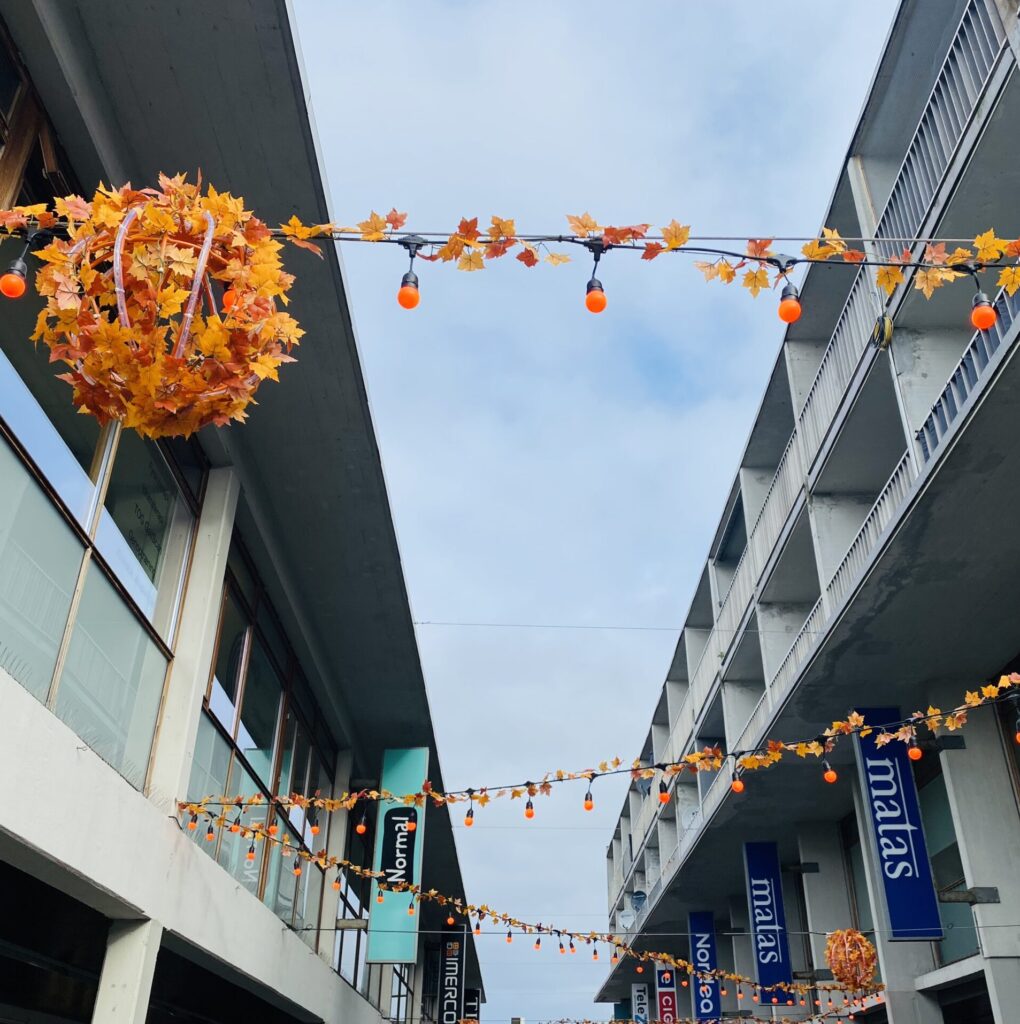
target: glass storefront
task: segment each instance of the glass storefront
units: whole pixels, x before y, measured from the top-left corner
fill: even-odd
[[[214,662],[202,715],[188,795],[190,799],[262,795],[266,803],[226,812],[228,822],[240,820],[241,832],[220,828],[214,842],[207,844],[203,828],[191,834],[220,864],[269,907],[314,949],[318,946],[319,918],[325,875],[320,867],[302,859],[300,875],[293,870],[297,861],[290,848],[316,852],[326,846],[328,815],[308,817],[298,808],[287,812],[272,810],[271,797],[295,794],[331,796],[335,753],[310,728],[312,717],[301,708],[314,707],[295,658],[255,572],[239,543],[234,544],[228,561]],[[243,828],[266,823],[268,814],[275,815],[278,838],[290,845],[245,840]]]

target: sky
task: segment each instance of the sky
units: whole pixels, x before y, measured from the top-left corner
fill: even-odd
[[[421,264],[421,306],[408,313],[394,299],[407,262],[390,246],[348,245],[342,257],[429,693],[444,777],[449,788],[508,783],[639,753],[700,571],[782,337],[773,297],[707,284],[684,257],[642,262],[633,254],[609,252],[600,267],[609,307],[596,317],[583,308],[587,260],[529,270],[510,258],[471,275],[441,264]],[[335,221],[347,224],[393,207],[409,213],[408,229],[452,232],[461,217],[513,217],[521,233],[567,232],[566,215],[590,211],[600,223],[691,223],[695,235],[810,236],[819,228],[894,10],[895,0],[787,0],[781,5],[651,0],[636,3],[433,0],[356,2],[292,0]],[[470,833],[458,825],[456,836],[468,897],[527,920],[586,930],[607,927],[606,848],[624,800],[626,781],[606,778],[594,787],[595,811],[582,811],[583,786],[565,785],[526,822],[519,803],[485,807]],[[592,1004],[608,966],[583,949],[571,958],[490,932],[477,939],[487,995],[485,1023],[612,1017],[612,1006]]]

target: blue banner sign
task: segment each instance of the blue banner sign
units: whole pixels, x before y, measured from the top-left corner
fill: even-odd
[[[718,967],[714,927],[714,915],[710,912],[691,912],[689,916],[688,930],[690,935],[691,961],[699,972],[715,971]],[[693,1009],[695,1020],[719,1020],[722,1016],[719,979],[707,979],[694,976],[691,981]]]
[[[753,842],[744,844],[744,854],[749,913],[753,938],[757,981],[766,990],[776,985],[792,983],[792,969],[787,938],[778,847],[775,842]]]
[[[898,741],[879,747],[876,742],[881,730],[877,728],[867,736],[856,735],[861,787],[868,819],[869,848],[883,884],[890,937],[899,941],[928,941],[942,939],[943,931],[922,825],[918,797],[906,745]],[[901,716],[897,708],[859,708],[867,724],[875,726],[900,722]]]
[[[425,811],[395,801],[379,800],[377,806],[373,869],[382,872],[387,883],[420,884],[424,843]],[[373,880],[370,904],[366,963],[417,963],[419,914],[408,915],[408,895],[386,891],[382,903],[377,902],[378,884]],[[418,792],[428,775],[428,748],[384,750],[380,788],[397,794]]]

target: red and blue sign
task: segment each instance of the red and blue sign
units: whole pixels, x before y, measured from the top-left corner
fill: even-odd
[[[792,973],[783,902],[780,859],[777,844],[773,842],[753,842],[744,844],[745,874],[757,980],[760,986],[770,994],[773,987],[792,984]]]
[[[718,967],[714,921],[714,915],[710,912],[691,912],[688,919],[688,929],[690,937],[690,959],[698,972],[715,971]],[[696,972],[691,980],[693,1011],[694,1018],[700,1021],[717,1020],[722,1017],[720,984],[717,978],[699,978]]]
[[[867,724],[876,728],[866,736],[856,735],[861,788],[867,810],[869,842],[873,860],[883,884],[890,939],[901,941],[929,941],[942,939],[943,932],[921,818],[918,796],[906,744],[895,742],[879,747],[876,741],[883,725],[901,722],[901,715],[897,708],[859,708]]]

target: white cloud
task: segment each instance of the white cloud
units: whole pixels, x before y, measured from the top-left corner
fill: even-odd
[[[642,264],[633,256],[610,252],[600,271],[610,302],[601,318],[582,310],[586,263],[527,270],[513,261],[471,276],[446,267],[422,267],[422,306],[409,315],[393,299],[404,264],[390,248],[349,246],[343,254],[414,613],[430,620],[680,625],[781,337],[771,298],[708,287],[681,258]],[[442,2],[349,4],[297,0],[302,46],[338,219],[348,222],[393,205],[410,212],[409,228],[448,230],[462,214],[514,216],[521,231],[565,230],[564,214],[585,211],[615,223],[679,218],[705,233],[812,233],[819,224],[892,12],[893,0],[840,4],[803,0],[778,7],[745,3]],[[517,780],[537,770],[583,766],[606,756],[632,757],[644,736],[676,638],[670,633],[420,627],[419,636],[445,775],[451,785]],[[532,830],[478,828],[458,840],[469,895],[513,913],[590,928],[605,924],[605,846],[622,800],[623,782],[601,782],[594,814],[583,814],[579,789],[542,803]],[[486,1019],[611,1016],[590,1001],[608,966],[581,950],[567,965],[550,949],[538,954],[496,936],[480,940],[489,998]],[[523,825],[518,805],[479,812],[479,825]],[[551,823],[571,831],[538,831]]]

